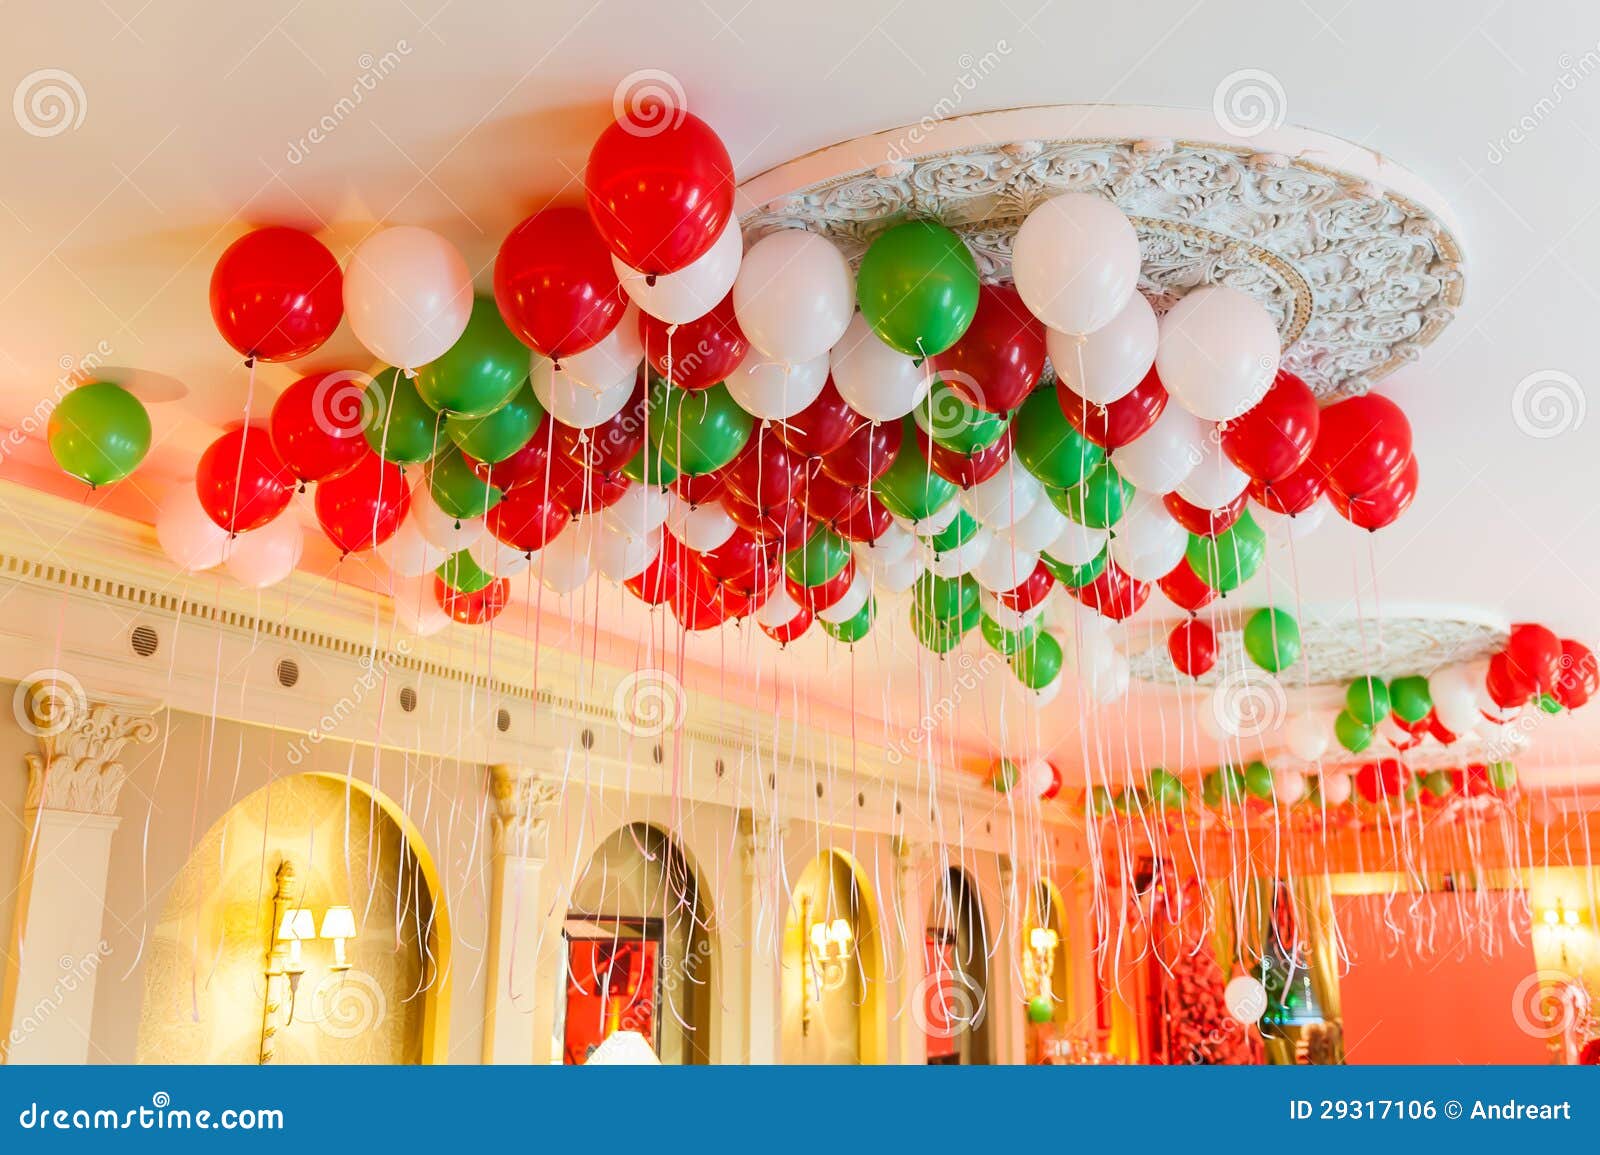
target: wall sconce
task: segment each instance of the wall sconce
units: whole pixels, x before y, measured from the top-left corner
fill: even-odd
[[[824,991],[841,985],[847,973],[846,968],[854,950],[854,933],[850,922],[841,916],[830,921],[811,921],[811,895],[802,895],[800,909],[800,927],[804,936],[806,971],[802,984],[801,1026],[803,1037],[809,1034],[813,1005],[820,1003]]]
[[[343,972],[351,968],[346,956],[346,944],[356,933],[352,909],[348,906],[332,906],[325,912],[321,927],[320,938],[334,942],[334,961],[329,970]]]
[[[1023,959],[1025,986],[1031,999],[1053,999],[1052,988],[1056,953],[1059,945],[1059,937],[1056,931],[1047,927],[1034,926],[1029,931]]]
[[[1565,907],[1563,901],[1558,898],[1554,906],[1544,909],[1541,918],[1544,930],[1559,947],[1562,967],[1568,966],[1569,947],[1581,951],[1582,943],[1580,931],[1584,917],[1579,910]]]
[[[303,943],[323,938],[334,943],[334,960],[329,969],[335,973],[350,970],[345,944],[355,935],[353,912],[349,906],[330,906],[322,918],[320,934],[314,912],[303,905],[303,887],[299,884],[297,868],[291,859],[283,859],[275,872],[271,939],[268,945],[265,970],[266,988],[258,1062],[265,1065],[274,1061],[277,1033],[293,1023],[297,995],[305,968]]]

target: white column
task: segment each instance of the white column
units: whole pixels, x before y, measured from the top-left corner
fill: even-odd
[[[998,874],[1001,909],[991,916],[990,926],[1004,926],[1005,932],[996,945],[994,961],[990,969],[990,1010],[993,1027],[994,1063],[1019,1065],[1026,1062],[1026,1040],[1023,1028],[1024,1007],[1015,980],[1020,961],[1017,956],[1021,941],[1020,923],[1012,915],[1021,908],[1014,895],[1015,871],[1009,855],[1001,857]]]
[[[23,725],[37,736],[41,751],[25,755],[29,778],[25,812],[26,844],[11,938],[11,954],[0,991],[0,1061],[13,1064],[83,1064],[89,1061],[96,976],[110,953],[103,932],[112,833],[118,828],[117,803],[128,773],[118,756],[128,742],[148,742],[157,734],[153,703],[88,702],[79,686],[62,683],[28,687]]]
[[[924,884],[933,860],[932,848],[925,842],[896,838],[895,845],[896,900],[905,934],[905,956],[899,969],[901,977],[897,994],[898,1016],[895,1021],[898,1046],[897,1062],[908,1065],[927,1065],[927,1049],[924,1009],[926,967],[924,947],[928,914]]]
[[[536,1061],[537,1035],[535,1010],[540,1000],[554,1000],[557,992],[538,989],[538,967],[544,918],[541,900],[542,873],[547,853],[547,828],[552,806],[559,797],[559,784],[522,767],[497,765],[489,767],[491,796],[494,804],[491,892],[489,908],[483,1060],[486,1064],[527,1064]]]
[[[746,969],[745,997],[747,1040],[744,1052],[745,1063],[768,1065],[778,1062],[782,1028],[781,1015],[781,966],[784,926],[787,915],[781,887],[782,843],[784,824],[748,811],[742,825],[744,861],[747,880],[744,931]]]

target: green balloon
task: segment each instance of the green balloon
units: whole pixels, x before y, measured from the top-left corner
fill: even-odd
[[[1027,1005],[1027,1015],[1030,1022],[1036,1025],[1041,1025],[1051,1021],[1054,1009],[1050,997],[1043,995],[1038,995],[1030,999]]]
[[[1021,682],[1030,689],[1041,690],[1053,683],[1061,671],[1063,656],[1060,644],[1052,634],[1041,632],[1030,645],[1019,650],[1008,659],[1014,673]]]
[[[957,493],[955,485],[934,472],[918,446],[913,423],[906,419],[901,449],[888,469],[872,483],[872,488],[886,508],[893,514],[915,524],[941,510]]]
[[[1101,785],[1093,787],[1088,796],[1089,809],[1094,816],[1103,817],[1112,813],[1115,805],[1114,797],[1108,787]]]
[[[1256,798],[1270,801],[1274,796],[1273,778],[1269,767],[1264,762],[1257,760],[1249,763],[1244,770],[1244,781],[1247,792]]]
[[[417,369],[416,390],[424,402],[435,410],[463,417],[485,416],[499,408],[528,380],[531,370],[531,350],[514,336],[504,322],[493,296],[475,296],[467,326],[457,342],[439,358]]]
[[[959,628],[963,635],[978,627],[983,616],[982,607],[975,599],[961,614],[958,620]]]
[[[981,528],[977,522],[965,508],[961,508],[946,528],[928,539],[931,546],[937,555],[956,551],[976,538]]]
[[[633,481],[643,484],[647,483],[662,487],[670,485],[679,475],[678,471],[665,462],[656,443],[647,437],[646,442],[632,458],[622,466],[621,472]]]
[[[1388,688],[1381,679],[1371,676],[1355,679],[1350,685],[1346,695],[1346,712],[1365,727],[1374,727],[1390,713],[1391,706]]]
[[[913,603],[910,613],[913,632],[920,644],[931,652],[942,655],[949,652],[958,646],[963,636],[959,618],[941,619],[927,613]]]
[[[482,590],[495,580],[493,575],[482,569],[468,551],[460,550],[453,554],[435,570],[438,576],[450,589],[469,594]]]
[[[849,543],[826,526],[819,526],[805,542],[788,552],[785,561],[785,571],[788,577],[803,587],[810,588],[827,582],[838,576],[850,562],[851,554]]]
[[[1454,793],[1455,785],[1449,773],[1443,770],[1434,770],[1426,775],[1423,779],[1423,786],[1432,796],[1438,799],[1445,799]]]
[[[961,455],[970,455],[993,446],[1004,434],[1009,423],[1006,417],[986,411],[972,404],[947,382],[940,380],[934,383],[926,401],[913,409],[912,417],[919,428],[941,446]]]
[[[1052,576],[1067,588],[1080,588],[1093,582],[1105,569],[1108,557],[1108,550],[1104,548],[1089,562],[1079,566],[1071,566],[1060,562],[1044,553],[1041,557]]]
[[[991,785],[998,793],[1009,793],[1017,784],[1020,780],[1020,770],[1011,759],[1001,758],[998,763],[991,777]]]
[[[961,618],[970,608],[978,604],[979,596],[976,581],[969,576],[945,578],[924,570],[916,579],[912,588],[912,604],[934,619],[942,621]]]
[[[125,389],[111,382],[98,381],[82,384],[66,394],[50,413],[47,426],[47,440],[53,457],[64,472],[92,486],[111,484],[130,475],[140,464],[150,449],[152,429],[148,414],[141,402]]]
[[[1103,461],[1091,470],[1082,483],[1067,489],[1048,491],[1052,500],[1059,510],[1080,524],[1092,528],[1107,529],[1115,525],[1122,517],[1133,494],[1133,485],[1123,480],[1110,461]]]
[[[1040,633],[1042,628],[1037,618],[1018,630],[1009,630],[1002,627],[990,617],[983,615],[980,622],[981,633],[986,642],[999,654],[1007,657],[1031,644]]]
[[[1420,793],[1421,785],[1421,780],[1419,776],[1413,773],[1408,773],[1403,780],[1400,797],[1407,802],[1416,801]]]
[[[445,432],[462,450],[477,460],[491,464],[504,461],[523,448],[538,431],[546,413],[529,384],[524,384],[499,408],[481,417],[448,416],[445,422]]]
[[[480,518],[501,501],[503,493],[500,489],[482,480],[471,468],[458,450],[451,448],[443,452],[430,464],[428,472],[430,492],[435,503],[445,515],[458,519]]]
[[[1250,579],[1259,570],[1265,555],[1265,535],[1247,509],[1230,528],[1213,538],[1191,534],[1186,551],[1186,558],[1197,576],[1210,587],[1224,593],[1231,591]]]
[[[1247,791],[1246,777],[1238,768],[1230,765],[1219,767],[1207,774],[1202,781],[1202,799],[1206,805],[1215,808],[1225,803],[1236,804],[1244,798]]]
[[[367,389],[367,401],[364,407],[369,415],[364,434],[369,446],[386,460],[400,465],[425,463],[434,456],[439,436],[440,424],[439,414],[424,402],[416,388],[414,381],[397,368],[386,368],[373,377]]]
[[[909,356],[922,358],[941,353],[956,343],[971,325],[979,297],[979,279],[975,260],[964,242],[951,230],[933,220],[911,220],[894,226],[877,236],[861,260],[857,282],[857,299],[863,316],[876,335],[889,346]]]
[[[1361,753],[1372,743],[1374,735],[1373,729],[1346,711],[1341,711],[1335,719],[1335,736],[1343,747],[1351,753]]]
[[[660,390],[660,431],[659,450],[666,463],[681,473],[693,477],[713,472],[731,462],[744,447],[752,432],[753,418],[733,400],[723,384],[719,383],[707,389],[691,391],[673,387]]]
[[[1560,713],[1564,707],[1558,700],[1548,693],[1541,693],[1537,700],[1539,708],[1545,713],[1554,715]]]
[[[1498,761],[1488,764],[1487,769],[1489,780],[1493,787],[1498,790],[1509,790],[1517,784],[1517,773],[1514,763],[1507,761]]]
[[[1187,791],[1179,777],[1163,767],[1157,766],[1150,770],[1147,777],[1147,788],[1150,796],[1157,806],[1166,809],[1182,807]]]
[[[1407,723],[1414,724],[1422,721],[1432,709],[1431,694],[1426,677],[1418,675],[1396,678],[1389,686],[1390,705],[1395,715]]]
[[[874,599],[869,597],[867,604],[852,618],[842,623],[821,622],[822,628],[833,639],[844,643],[851,644],[866,636],[869,631],[875,617],[876,608]]]
[[[1129,815],[1142,813],[1150,808],[1150,796],[1143,787],[1131,786],[1124,788],[1115,795],[1112,801],[1113,808],[1120,813]]]
[[[1265,608],[1254,612],[1247,621],[1243,633],[1243,643],[1248,656],[1264,670],[1275,673],[1286,669],[1298,659],[1301,648],[1300,630],[1294,617],[1286,611],[1276,608]]]
[[[1020,408],[1012,425],[1013,451],[1024,467],[1050,490],[1068,489],[1082,483],[1093,469],[1105,461],[1105,450],[1081,435],[1066,419],[1054,388],[1048,386],[1033,391]]]

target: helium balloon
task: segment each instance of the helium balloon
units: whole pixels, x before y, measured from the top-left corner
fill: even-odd
[[[485,533],[485,521],[481,518],[458,518],[441,510],[432,498],[428,484],[425,479],[412,488],[409,519],[429,543],[449,554],[467,548]]]
[[[872,421],[898,420],[922,404],[930,385],[929,370],[921,358],[910,356],[890,347],[875,335],[864,318],[858,314],[832,350],[830,360],[832,379],[839,394],[855,412]]]
[[[393,535],[378,548],[382,559],[396,575],[408,578],[418,577],[434,569],[445,560],[446,552],[424,538],[414,519],[402,518]]]
[[[605,512],[604,519],[606,526],[632,537],[645,537],[664,525],[670,511],[670,500],[665,491],[649,486],[636,484],[629,487],[618,502]]]
[[[1223,506],[1212,509],[1198,507],[1176,493],[1167,493],[1163,499],[1168,512],[1189,532],[1198,536],[1214,537],[1234,525],[1246,507],[1246,496],[1242,494]]]
[[[1056,583],[1047,566],[1034,555],[1034,564],[1033,568],[1021,582],[1007,589],[998,591],[996,599],[999,605],[1019,614],[1024,614],[1042,604]]]
[[[828,239],[804,229],[785,229],[764,236],[746,253],[733,289],[735,313],[742,331],[752,344],[776,362],[798,365],[828,353],[841,339],[852,320],[855,303],[855,283],[849,265],[836,247]]]
[[[461,417],[480,417],[499,409],[525,382],[531,369],[531,354],[506,326],[492,297],[475,296],[466,328],[454,344],[440,357],[418,368],[414,384],[419,397],[432,409]]]
[[[1094,468],[1105,460],[1105,450],[1079,433],[1067,419],[1055,392],[1047,388],[1034,391],[1022,406],[1011,426],[1015,454],[1027,469],[1044,484],[1054,489],[1064,489],[1080,484]]]
[[[775,362],[759,350],[749,347],[741,363],[725,377],[725,384],[734,400],[754,417],[772,422],[785,422],[799,414],[817,400],[828,380],[828,354],[824,353],[810,361],[795,365]]]
[[[579,589],[589,578],[593,568],[596,540],[600,528],[598,520],[581,519],[546,545],[539,555],[538,578],[550,592],[559,595],[567,595]]]
[[[1389,686],[1391,708],[1394,714],[1405,723],[1414,724],[1427,721],[1433,708],[1427,678],[1420,675],[1397,677]]]
[[[1335,735],[1342,746],[1351,753],[1361,753],[1372,743],[1373,731],[1371,727],[1362,722],[1347,711],[1341,711],[1335,719]]]
[[[1054,543],[1064,532],[1070,520],[1048,500],[1035,501],[1033,508],[1011,527],[1012,540],[1020,547],[1036,551],[1043,551]]]
[[[478,563],[469,550],[462,550],[448,557],[436,570],[437,577],[451,590],[462,593],[475,593],[493,582],[495,575],[484,570]]]
[[[837,484],[858,490],[871,484],[889,470],[900,452],[906,428],[903,422],[862,422],[839,446],[820,459],[819,472]],[[779,429],[778,437],[784,436]]]
[[[1226,423],[1221,432],[1221,445],[1230,460],[1253,480],[1269,484],[1287,476],[1302,466],[1309,458],[1320,428],[1320,412],[1315,395],[1299,377],[1282,368],[1261,401],[1241,416]]]
[[[808,458],[824,457],[843,444],[864,420],[843,400],[829,377],[816,399],[797,414],[777,426],[778,435],[797,456]]]
[[[801,602],[821,620],[846,620],[854,615],[859,605],[848,614],[827,616],[826,612],[832,609],[848,596],[856,583],[857,568],[852,557],[844,567],[830,579],[807,587],[792,578],[787,578],[785,583],[790,596]]]
[[[756,430],[739,453],[724,471],[728,488],[754,505],[763,509],[783,504],[800,495],[800,464],[770,429],[765,427]]]
[[[152,429],[148,414],[139,400],[117,384],[101,381],[82,384],[66,394],[50,413],[46,434],[52,455],[63,471],[93,487],[114,483],[133,473],[150,449]]]
[[[1053,329],[1068,333],[1090,334],[1113,320],[1135,292],[1141,265],[1138,237],[1126,216],[1110,201],[1096,194],[1068,193],[1040,203],[1025,219],[1012,241],[1012,270],[1015,287],[1031,313]]]
[[[592,348],[616,329],[625,314],[626,301],[603,240],[583,209],[559,205],[536,212],[519,223],[502,244],[494,265],[494,299],[507,327],[522,343],[555,360]]]
[[[1314,459],[1309,459],[1300,468],[1270,484],[1252,481],[1249,487],[1250,496],[1267,509],[1289,516],[1295,516],[1311,508],[1326,489],[1326,476]]]
[[[1257,760],[1249,763],[1245,768],[1244,774],[1246,791],[1251,796],[1266,801],[1271,801],[1273,797],[1274,782],[1271,770],[1264,762]]]
[[[818,528],[807,540],[789,551],[785,564],[786,574],[802,587],[817,586],[836,577],[850,564],[851,554],[849,544],[828,528]]]
[[[373,233],[355,249],[342,282],[344,309],[354,333],[363,346],[385,363],[413,370],[445,354],[465,332],[474,302],[470,270],[458,250],[440,235],[416,226],[395,226]]]
[[[1008,427],[1008,420],[976,406],[966,399],[964,392],[941,378],[935,381],[924,402],[912,409],[912,416],[921,431],[939,445],[958,454],[968,455],[993,446],[1002,438]]]
[[[1087,527],[1068,517],[1058,535],[1046,548],[1046,552],[1054,559],[1069,566],[1083,565],[1104,554],[1109,535],[1106,530]]]
[[[1324,774],[1319,776],[1318,784],[1320,796],[1327,805],[1337,807],[1349,801],[1352,791],[1351,778],[1346,774]]]
[[[1358,527],[1373,531],[1390,525],[1407,510],[1415,497],[1419,478],[1418,464],[1414,456],[1408,459],[1399,476],[1393,481],[1368,492],[1348,497],[1336,489],[1330,489],[1329,497],[1336,510],[1347,520]]]
[[[215,523],[200,504],[193,484],[174,486],[162,500],[157,513],[155,528],[158,541],[164,553],[184,573],[195,573],[213,568],[226,560],[231,536]]]
[[[1175,666],[1182,674],[1197,678],[1212,670],[1216,661],[1216,638],[1212,626],[1198,619],[1191,618],[1174,627],[1168,637],[1168,650]]]
[[[1189,535],[1169,514],[1159,496],[1145,492],[1136,492],[1111,541],[1111,557],[1128,576],[1144,581],[1159,581],[1184,560]]]
[[[1086,335],[1050,330],[1048,336],[1049,355],[1058,374],[1071,390],[1095,405],[1108,405],[1124,396],[1139,384],[1152,367],[1156,355],[1158,328],[1155,313],[1142,293],[1134,292],[1116,316],[1103,326]]]
[[[691,477],[710,473],[727,465],[737,456],[750,437],[753,423],[751,417],[734,402],[724,387],[718,385],[705,390],[690,392],[670,387],[663,391],[659,402],[660,422],[660,450],[666,462],[681,473]]]
[[[1230,461],[1218,443],[1214,431],[1208,430],[1207,435],[1200,443],[1201,451],[1193,467],[1177,491],[1184,500],[1201,509],[1214,509],[1226,507],[1246,493],[1250,479]]]
[[[613,269],[623,289],[643,313],[668,325],[681,325],[704,316],[730,293],[739,269],[743,253],[742,235],[737,220],[730,217],[710,250],[678,271],[662,275],[653,275],[629,267],[619,258],[612,256]]]
[[[535,436],[545,417],[545,411],[529,385],[524,384],[494,411],[479,417],[450,416],[445,419],[444,431],[460,450],[477,461],[491,465],[510,458],[524,448]]]
[[[1509,710],[1525,705],[1537,690],[1537,684],[1530,675],[1519,667],[1505,651],[1500,651],[1490,658],[1484,682],[1488,697],[1498,707]]]
[[[1476,684],[1470,667],[1451,665],[1436,671],[1429,677],[1429,692],[1435,714],[1442,725],[1455,734],[1463,735],[1471,732],[1480,721],[1477,703],[1477,686],[1482,685],[1482,674],[1476,676]]]
[[[1567,709],[1576,709],[1586,704],[1596,692],[1600,692],[1600,666],[1592,649],[1572,639],[1564,639],[1561,644],[1560,672],[1553,692],[1557,701]]]
[[[661,377],[684,389],[693,390],[708,388],[733,374],[747,358],[751,347],[738,326],[730,293],[704,315],[688,322],[671,326],[647,315],[641,315],[638,327],[650,365]]]
[[[1274,768],[1271,772],[1270,797],[1280,805],[1291,806],[1299,802],[1308,795],[1308,783],[1305,775],[1299,771],[1285,768]]]
[[[549,462],[548,497],[570,512],[574,517],[599,512],[615,504],[627,491],[631,483],[620,475],[606,475],[586,468],[563,455],[557,455]]]
[[[289,386],[273,405],[268,428],[275,450],[300,482],[315,482],[334,477],[354,467],[371,452],[363,435],[368,416],[366,388],[370,380],[365,374],[348,371],[335,371],[302,377]]]
[[[1013,286],[984,284],[979,287],[976,310],[969,328],[955,344],[934,359],[934,371],[971,404],[995,414],[1008,414],[1027,398],[1042,374],[1046,350],[1044,326],[1030,313]]]
[[[1282,609],[1268,607],[1256,611],[1246,622],[1243,632],[1243,642],[1246,652],[1256,665],[1271,673],[1277,673],[1291,666],[1298,660],[1301,650],[1301,636],[1299,626],[1293,615]]]
[[[629,268],[655,277],[680,271],[707,254],[717,243],[733,215],[735,184],[732,161],[721,139],[704,120],[648,91],[603,132],[590,151],[584,175],[589,215],[610,251]]]
[[[1150,370],[1139,384],[1121,398],[1105,406],[1092,404],[1074,392],[1058,378],[1056,389],[1059,404],[1068,421],[1084,436],[1105,449],[1114,450],[1134,442],[1154,426],[1167,404],[1167,394],[1154,370]]]
[[[892,226],[875,238],[861,260],[857,278],[857,300],[866,323],[884,344],[918,360],[947,351],[964,335],[974,319],[979,297],[979,280],[975,260],[962,238],[936,220],[912,219]]]
[[[1191,613],[1197,612],[1217,596],[1217,591],[1202,581],[1195,573],[1185,556],[1158,583],[1163,592],[1172,603]]]
[[[1060,510],[1073,520],[1091,528],[1109,529],[1120,521],[1133,494],[1133,487],[1123,480],[1110,462],[1103,462],[1089,473],[1084,482],[1067,490],[1051,491],[1050,496]]]
[[[1375,726],[1389,714],[1391,706],[1388,688],[1381,679],[1371,676],[1355,679],[1349,687],[1346,696],[1346,712],[1363,725],[1369,727]]]
[[[626,378],[599,392],[585,387],[544,357],[535,357],[530,381],[532,389],[542,407],[559,422],[577,429],[587,429],[603,424],[619,414],[633,396],[636,383],[633,378]]]
[[[387,541],[397,533],[411,506],[410,489],[400,468],[369,452],[354,467],[335,477],[319,483],[314,498],[314,507],[319,524],[330,541],[343,553],[364,551]]]
[[[922,521],[944,507],[956,496],[954,485],[932,472],[929,464],[916,447],[913,427],[911,437],[904,438],[899,452],[888,469],[872,483],[873,491],[892,514],[915,524]]]
[[[596,569],[608,580],[621,583],[641,574],[655,557],[660,547],[660,536],[633,537],[603,524],[596,535],[595,556]]]
[[[519,575],[529,568],[534,558],[531,552],[520,550],[502,543],[492,536],[484,535],[474,542],[467,551],[475,563],[487,574],[507,578]]]
[[[822,622],[822,628],[833,639],[850,645],[866,636],[875,617],[876,608],[874,600],[869,598],[868,602],[856,616],[848,621],[842,623]]]
[[[467,593],[451,589],[436,574],[433,587],[435,599],[443,613],[450,619],[462,624],[476,625],[491,621],[502,612],[509,600],[509,581],[504,578],[497,579],[477,591]]]
[[[1221,766],[1205,775],[1202,784],[1202,800],[1210,807],[1217,808],[1225,803],[1236,804],[1243,801],[1247,791],[1245,775],[1236,766]]]
[[[1531,681],[1536,689],[1545,693],[1552,693],[1556,688],[1561,671],[1562,644],[1560,639],[1548,628],[1536,623],[1520,622],[1512,625],[1506,647],[1506,652],[1519,670],[1524,680]]]
[[[1208,430],[1202,422],[1180,406],[1165,406],[1151,427],[1131,442],[1116,449],[1112,455],[1112,460],[1119,472],[1140,490],[1156,494],[1167,494],[1183,485],[1204,457]]]
[[[1371,493],[1399,479],[1412,455],[1412,432],[1404,413],[1394,402],[1375,394],[1368,393],[1342,400],[1321,410],[1319,430],[1311,457],[1333,487],[1348,498]]]
[[[1064,563],[1047,552],[1041,558],[1057,581],[1070,590],[1076,590],[1087,586],[1102,575],[1108,564],[1109,551],[1103,549],[1086,563],[1075,565]]]
[[[972,570],[972,575],[983,589],[999,594],[1015,590],[1030,578],[1039,563],[1038,554],[1019,549],[997,538]]]
[[[200,503],[215,523],[231,533],[243,533],[266,525],[286,509],[296,489],[293,475],[272,446],[267,428],[260,424],[248,424],[228,431],[211,444],[199,460],[195,484]]]
[[[428,468],[429,492],[435,504],[445,515],[461,519],[481,518],[503,499],[503,492],[496,487],[484,482],[471,468],[458,450],[447,450],[431,462]]]
[[[597,392],[603,392],[625,380],[634,381],[645,355],[645,345],[641,330],[641,314],[637,307],[630,304],[619,322],[608,335],[587,349],[566,355],[560,359],[561,370],[577,384]]]
[[[582,431],[553,420],[549,436],[552,448],[575,463],[608,477],[624,473],[625,468],[643,448],[647,440],[648,408],[643,383],[638,382],[627,405],[614,417]],[[532,439],[537,440],[543,433],[536,429]],[[659,449],[652,448],[652,455],[659,458]]]
[[[829,526],[842,537],[854,542],[872,543],[894,526],[893,516],[871,492],[863,492],[844,514],[830,522]]]
[[[1330,728],[1326,717],[1311,713],[1299,713],[1290,717],[1284,728],[1285,743],[1294,756],[1308,762],[1316,761],[1323,755],[1329,744]]]
[[[362,411],[365,418],[364,435],[368,446],[386,460],[402,465],[423,463],[430,459],[438,446],[441,430],[440,416],[423,401],[416,389],[414,380],[396,368],[386,368],[373,377],[367,385]]]
[[[1236,589],[1257,572],[1264,558],[1265,535],[1246,511],[1234,525],[1214,538],[1191,536],[1185,555],[1192,569],[1206,584],[1223,593]]]
[[[1008,529],[1028,513],[1043,496],[1042,486],[1025,470],[1014,465],[1003,469],[988,479],[963,491],[960,496],[962,504],[980,524],[995,530]]]
[[[1030,644],[1018,650],[1009,657],[1009,663],[1018,680],[1026,687],[1037,690],[1049,685],[1059,677],[1063,661],[1063,653],[1059,642],[1051,633],[1041,632]]]
[[[335,332],[343,314],[342,275],[337,261],[325,246],[305,232],[283,226],[257,229],[234,241],[217,261],[210,280],[210,307],[214,321],[223,338],[247,359],[275,362],[293,360],[315,351]]]
[[[1136,580],[1125,574],[1116,564],[1107,562],[1097,576],[1087,583],[1076,587],[1075,596],[1086,606],[1113,621],[1121,621],[1132,615],[1149,599],[1150,583]]]
[[[1224,285],[1210,285],[1191,290],[1162,317],[1155,366],[1161,381],[1171,396],[1197,417],[1207,421],[1231,421],[1243,415],[1260,402],[1272,384],[1279,367],[1280,353],[1279,334],[1270,314],[1254,297]]]
[[[681,479],[677,470],[666,464],[650,437],[646,436],[642,441],[640,448],[621,468],[621,472],[632,481],[654,487],[667,487]]]

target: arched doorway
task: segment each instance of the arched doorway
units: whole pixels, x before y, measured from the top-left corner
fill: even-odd
[[[620,1031],[634,1032],[664,1064],[702,1064],[710,1062],[713,939],[711,915],[691,865],[674,840],[658,827],[637,823],[622,827],[598,845],[570,899],[563,929],[565,963],[557,1026],[565,1064],[585,1064],[604,1041]]]
[[[1064,901],[1057,887],[1047,879],[1040,879],[1029,894],[1023,916],[1019,952],[1027,1023],[1026,1054],[1028,1063],[1050,1062],[1061,1058],[1069,1041],[1068,1034],[1072,1018],[1070,975]]]
[[[940,877],[929,913],[924,944],[924,977],[921,997],[915,1008],[923,1015],[929,1064],[988,1064],[991,1060],[989,1023],[993,1013],[989,996],[988,938],[981,903],[975,885],[960,867],[952,867]]]
[[[859,866],[844,852],[831,849],[820,853],[801,873],[792,892],[783,939],[781,988],[782,1012],[781,1058],[784,1063],[829,1064],[869,1064],[885,1062],[887,1027],[880,930],[875,899]]]
[[[350,778],[299,773],[279,779],[235,803],[199,842],[172,884],[159,921],[151,928],[136,1055],[139,1062],[224,1064],[275,1063],[386,1064],[442,1061],[445,1037],[450,932],[431,857],[393,804]]]

